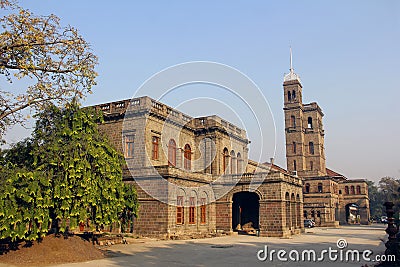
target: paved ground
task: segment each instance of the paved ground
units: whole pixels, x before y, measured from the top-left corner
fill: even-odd
[[[318,258],[322,250],[331,248],[340,251],[337,246],[337,239],[346,239],[348,246],[341,251],[358,249],[359,251],[372,250],[374,254],[369,258],[373,259],[378,254],[382,254],[385,248],[382,241],[385,237],[385,225],[374,225],[368,226],[349,226],[338,228],[319,228],[307,229],[305,234],[299,235],[289,239],[256,237],[243,235],[204,239],[173,241],[138,240],[134,244],[113,246],[109,249],[115,257],[88,262],[58,265],[62,267],[76,267],[80,266],[89,267],[100,266],[104,267],[113,266],[322,266],[356,266],[361,267],[366,261],[355,262],[331,261],[326,253],[324,263],[303,261],[296,262],[290,261],[285,262],[279,261],[275,252],[272,263],[269,259],[262,261],[258,260],[257,253],[268,245],[268,251],[284,249],[288,253],[294,249],[300,251],[300,260],[302,251],[314,249]],[[373,266],[373,262],[368,262],[369,266]],[[287,254],[282,257],[288,258]],[[293,252],[292,256],[297,255]],[[259,254],[263,257],[264,253]]]
[[[335,229],[331,228],[319,228],[307,229],[305,234],[295,236],[291,239],[267,238],[241,235],[216,238],[180,241],[138,241],[138,243],[126,245],[115,245],[110,250],[117,256],[110,258],[83,263],[59,265],[65,267],[73,267],[82,266],[86,267],[101,266],[321,266],[322,262],[279,262],[275,253],[272,262],[268,260],[264,261],[257,260],[257,252],[267,245],[269,251],[283,249],[288,252],[296,248],[300,253],[304,250],[314,249],[319,257],[321,250],[332,248],[338,250],[337,239],[345,239],[349,245],[343,251],[356,249],[363,251],[369,249],[375,253],[369,258],[373,258],[378,254],[382,254],[385,248],[382,241],[385,237],[384,225],[372,225],[370,226],[348,226]],[[356,262],[328,262],[329,255],[325,254],[324,266],[362,266],[366,261]],[[368,262],[372,266],[374,262]]]

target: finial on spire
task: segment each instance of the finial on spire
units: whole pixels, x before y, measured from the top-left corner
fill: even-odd
[[[298,75],[294,72],[292,58],[292,49],[290,45],[290,71],[287,75],[286,73],[284,77],[284,82],[287,81],[291,81],[296,80],[301,83],[299,75]]]
[[[293,73],[294,72],[292,62],[292,49],[290,45],[290,72]]]

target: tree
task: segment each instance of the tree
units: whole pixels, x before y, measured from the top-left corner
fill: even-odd
[[[89,222],[92,229],[119,221],[119,219],[132,220],[132,215],[137,215],[137,199],[134,187],[126,186],[122,180],[122,170],[123,158],[99,132],[97,123],[102,121],[101,114],[90,108],[80,109],[75,101],[66,108],[61,110],[53,105],[41,113],[31,139],[13,147],[4,157],[6,162],[14,166],[13,172],[7,180],[4,190],[0,196],[0,229],[0,238],[25,239],[33,240],[46,234],[49,222],[61,232],[65,231],[67,225],[72,229],[83,223]]]
[[[36,16],[31,12],[18,6],[14,0],[0,0],[0,9],[10,8],[12,13],[1,18],[0,23],[3,30],[0,34],[0,74],[10,83],[16,80],[25,79],[30,85],[25,89],[19,89],[15,91],[0,89],[0,139],[7,128],[18,123],[22,123],[26,120],[23,111],[29,108],[36,112],[42,111],[50,104],[62,106],[71,101],[72,98],[81,98],[90,93],[97,74],[94,70],[97,63],[97,57],[92,53],[90,45],[80,35],[77,30],[71,26],[61,27],[59,18],[55,15],[43,16]]]
[[[392,201],[396,204],[397,203],[399,203],[400,189],[400,180],[390,177],[384,177],[380,179],[379,184],[379,188],[383,193],[385,197],[384,201]]]
[[[384,208],[383,203],[385,202],[383,192],[377,187],[373,181],[368,181],[367,179],[368,188],[368,192],[370,207],[370,215],[372,219],[378,220],[381,216],[385,214],[384,212]]]

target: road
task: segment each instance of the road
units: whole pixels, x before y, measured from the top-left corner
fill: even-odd
[[[371,250],[374,254],[365,256],[373,260],[377,254],[383,254],[385,248],[383,242],[385,238],[384,225],[375,224],[368,226],[346,226],[338,228],[317,228],[307,229],[305,233],[288,239],[248,236],[244,235],[192,240],[166,241],[146,240],[148,241],[139,240],[135,243],[126,245],[121,244],[112,246],[109,251],[115,256],[108,258],[89,262],[58,265],[63,267],[126,266],[322,266],[326,267],[333,266],[361,266],[366,263],[372,266],[374,262],[367,262],[363,260],[359,262],[352,261],[350,262],[340,261],[340,250],[343,250],[343,259],[345,259],[346,251],[356,249],[362,253],[366,250]],[[322,250],[332,250],[332,260],[336,254],[338,258],[335,262],[330,259],[327,251],[324,255],[324,263],[318,262],[301,261],[301,256],[304,250],[315,250],[318,259]],[[266,255],[262,252],[258,252],[265,249],[267,245],[269,257],[271,250],[283,250],[287,252],[280,257],[289,261],[280,261],[277,257],[277,251],[273,255],[272,259],[268,258],[264,261],[258,260],[257,253],[262,258]],[[338,239],[344,239],[347,243],[347,247],[339,249],[337,243]],[[290,261],[288,253],[295,259],[297,254],[290,250],[298,250],[300,261],[296,262]],[[305,259],[309,258],[306,252]],[[334,249],[338,251],[335,255]]]

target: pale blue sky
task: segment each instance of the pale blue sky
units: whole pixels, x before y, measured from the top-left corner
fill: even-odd
[[[252,79],[260,88],[269,101],[277,129],[277,141],[276,162],[285,167],[282,84],[283,75],[289,68],[289,45],[294,49],[294,69],[302,77],[304,102],[317,101],[325,113],[324,121],[327,166],[352,178],[366,178],[375,180],[387,175],[400,178],[399,136],[400,128],[400,84],[399,66],[400,28],[400,1],[240,1],[157,1],[144,1],[140,3],[132,1],[77,1],[21,0],[21,6],[27,7],[37,14],[57,14],[61,19],[61,23],[74,25],[92,45],[99,58],[98,81],[93,94],[87,97],[84,104],[89,105],[132,97],[136,89],[153,74],[169,66],[184,62],[196,60],[214,61],[229,65],[241,71]],[[219,113],[219,109],[195,110],[181,106],[190,115],[204,115]],[[17,128],[8,138],[15,141],[23,132]],[[251,131],[257,129],[247,129],[251,138]],[[169,105],[175,105],[171,99]]]

